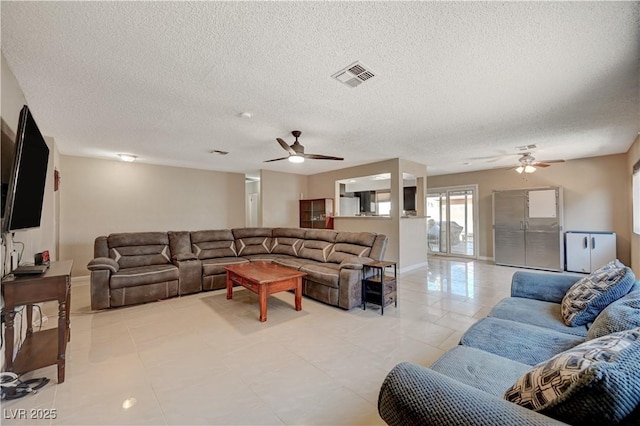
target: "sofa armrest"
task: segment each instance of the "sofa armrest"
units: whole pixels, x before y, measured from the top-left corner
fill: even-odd
[[[383,420],[390,425],[435,425],[439,426],[470,425],[485,426],[496,425],[558,425],[565,424],[473,387],[464,384],[433,370],[407,362],[403,362],[394,367],[383,382],[378,399],[378,411]]]
[[[194,255],[189,256],[189,253],[184,253],[184,255],[178,254],[173,256],[173,264],[178,267],[179,272],[178,293],[180,295],[184,295],[202,291],[202,262]]]
[[[99,257],[95,258],[88,263],[87,267],[90,271],[94,271],[105,270],[114,273],[118,272],[119,268],[119,264],[113,259],[106,257]]]
[[[373,259],[368,257],[363,257],[353,256],[343,260],[340,264],[340,268],[360,270],[362,269],[364,264],[370,263],[374,261]]]
[[[184,253],[179,253],[172,256],[172,261],[173,259],[174,264],[179,261],[183,261],[196,260],[198,259],[196,255],[190,252],[182,252]]]
[[[540,273],[524,271],[518,271],[513,274],[511,286],[511,296],[538,300],[556,303],[560,303],[568,289],[582,277],[575,275],[569,275],[558,273]]]

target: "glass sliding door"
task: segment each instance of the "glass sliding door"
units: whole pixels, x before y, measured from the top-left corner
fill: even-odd
[[[477,258],[476,247],[475,229],[477,221],[477,206],[475,201],[477,192],[477,186],[428,189],[427,194],[428,238],[429,251],[433,253]]]

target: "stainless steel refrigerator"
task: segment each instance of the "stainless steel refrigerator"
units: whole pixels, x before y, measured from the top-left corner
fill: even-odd
[[[562,271],[564,266],[563,255],[563,226],[562,189],[557,187],[497,191],[493,191],[493,209],[494,255],[495,263],[501,265],[516,266],[557,271]]]

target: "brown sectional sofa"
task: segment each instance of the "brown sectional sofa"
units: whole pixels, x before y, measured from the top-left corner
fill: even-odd
[[[237,228],[220,230],[120,233],[95,238],[94,258],[88,265],[91,275],[91,306],[93,310],[143,303],[186,294],[225,288],[226,278],[224,265],[266,260],[308,273],[303,282],[303,295],[345,309],[350,309],[361,304],[361,266],[373,260],[383,260],[387,242],[386,235],[364,232],[344,232],[295,228]]]

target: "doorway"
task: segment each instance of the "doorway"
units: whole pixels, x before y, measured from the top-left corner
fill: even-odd
[[[475,231],[477,226],[477,185],[428,189],[427,194],[428,242],[429,253],[435,254],[477,258],[477,240]]]

